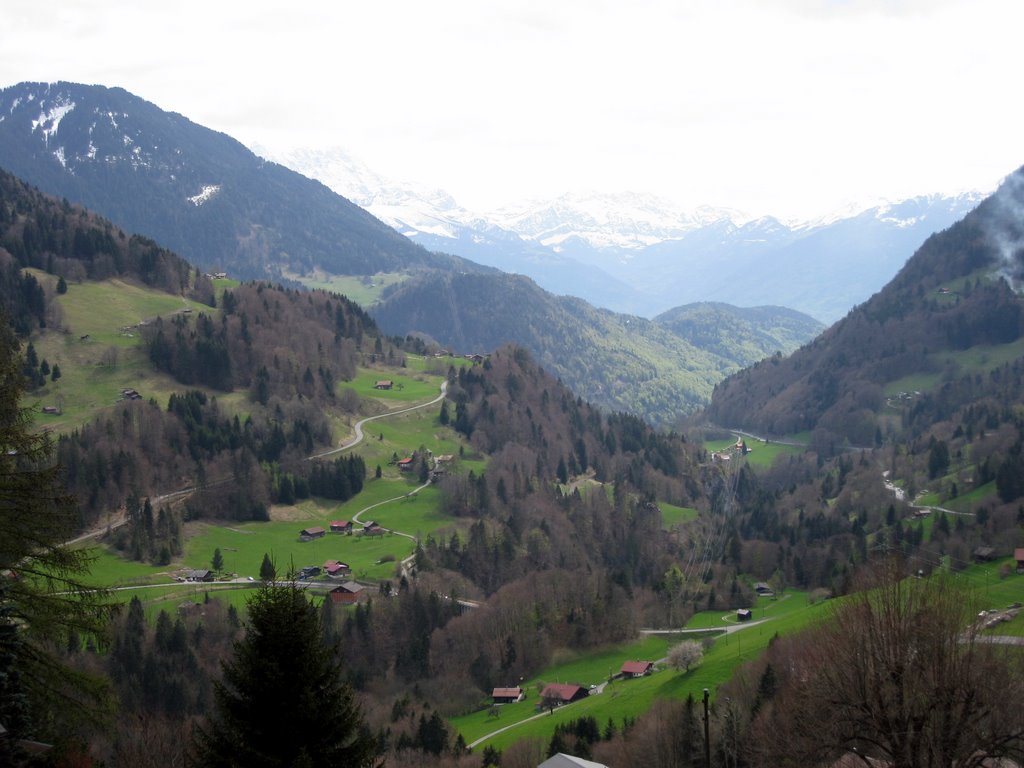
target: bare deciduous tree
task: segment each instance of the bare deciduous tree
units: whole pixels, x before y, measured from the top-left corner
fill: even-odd
[[[970,596],[951,575],[937,574],[927,579],[901,578],[894,565],[884,568],[878,581],[839,603],[830,620],[800,639],[783,666],[780,692],[762,712],[753,730],[757,765],[830,765],[844,755],[859,758],[866,766],[870,757],[901,768],[944,766],[972,768],[988,757],[1021,757],[1024,753],[1024,712],[1018,704],[1024,694],[1024,661],[1018,649],[982,642],[978,635],[977,616]]]

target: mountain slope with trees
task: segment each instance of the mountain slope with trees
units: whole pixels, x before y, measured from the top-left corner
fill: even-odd
[[[628,411],[661,424],[670,424],[704,404],[717,380],[758,358],[757,345],[790,350],[793,338],[810,331],[796,330],[776,335],[779,347],[766,340],[766,333],[737,313],[732,334],[717,328],[704,333],[693,331],[694,343],[672,331],[670,324],[598,309],[577,298],[551,296],[526,277],[500,274],[434,274],[400,285],[370,311],[382,328],[393,335],[421,334],[460,351],[487,351],[511,340],[529,349],[537,360],[574,390],[597,405],[615,411]],[[751,337],[760,338],[756,345],[745,340]],[[713,351],[703,347],[704,342],[713,344]],[[812,320],[804,328],[815,328]]]
[[[952,413],[960,406],[987,397],[1020,399],[1020,351],[1016,346],[1024,333],[1024,304],[1018,291],[1024,268],[1019,245],[1024,195],[1024,177],[1020,171],[1010,176],[1000,189],[960,222],[928,239],[895,278],[881,291],[788,359],[770,358],[723,381],[716,388],[705,415],[714,422],[772,435],[814,431],[837,448],[844,444],[868,446],[880,443],[888,434],[918,427]]]
[[[260,158],[232,138],[200,126],[120,89],[61,82],[53,84],[23,83],[0,90],[0,165],[47,193],[82,204],[129,231],[143,233],[205,269],[220,269],[242,279],[263,278],[285,280],[288,272],[302,274],[317,268],[333,274],[362,274],[420,268],[479,269],[463,259],[429,253],[323,185]]]

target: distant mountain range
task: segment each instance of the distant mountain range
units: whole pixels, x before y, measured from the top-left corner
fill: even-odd
[[[286,283],[316,267],[339,275],[438,267],[471,270],[482,268],[460,258],[432,253],[406,239],[362,209],[313,180],[261,158],[230,137],[195,124],[180,115],[170,113],[122,89],[69,83],[23,83],[0,90],[0,165],[44,192],[85,205],[127,230],[148,236],[202,267],[223,269],[240,278],[268,278]]]
[[[951,225],[981,201],[982,193],[922,197],[843,212],[818,221],[785,223],[772,217],[752,219],[735,210],[707,208],[685,213],[670,202],[648,194],[572,195],[493,212],[472,212],[460,206],[448,193],[387,180],[342,150],[298,150],[281,154],[259,147],[256,151],[322,182],[428,249],[460,255],[473,261],[528,276],[553,294],[578,296],[598,306],[649,317],[682,304],[704,301],[726,302],[738,306],[776,305],[796,309],[830,323],[883,287],[928,235]]]
[[[394,335],[424,334],[457,351],[489,351],[511,340],[523,344],[587,398],[610,410],[630,410],[655,422],[670,423],[707,401],[714,384],[727,374],[776,351],[788,352],[820,332],[821,326],[806,316],[796,327],[774,313],[739,315],[724,306],[675,316],[663,325],[637,316],[596,309],[580,299],[557,298],[524,277],[514,277],[459,256],[430,252],[322,184],[256,155],[228,136],[206,129],[120,89],[64,83],[25,83],[0,90],[0,166],[49,193],[95,210],[123,228],[142,232],[205,268],[225,269],[232,277],[267,279],[296,286],[309,276],[402,273],[401,283],[388,289],[385,303],[374,308],[384,330]],[[515,253],[517,268],[525,243],[536,257],[540,274],[614,295],[628,295],[633,289],[594,268],[569,259],[541,241],[528,241],[497,226],[474,220],[466,235],[480,261],[500,264],[503,252]],[[449,197],[410,191],[388,193],[377,176],[360,167],[357,195],[395,218],[401,210],[417,209],[419,223],[430,209],[458,210]],[[447,245],[450,225],[438,219],[428,227]],[[665,228],[652,222],[642,226],[650,239]],[[702,343],[713,344],[715,352],[700,349]],[[544,223],[533,217],[531,225],[539,230]]]

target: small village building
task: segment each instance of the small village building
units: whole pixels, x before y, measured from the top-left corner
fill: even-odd
[[[517,702],[522,700],[525,695],[521,687],[503,687],[501,688],[494,688],[492,692],[493,704],[508,704]]]
[[[299,572],[298,577],[299,580],[306,580],[320,575],[321,571],[320,566],[304,566]]]
[[[214,581],[214,576],[211,570],[205,569],[198,569],[194,570],[190,570],[185,577],[186,581],[195,582],[210,582]]]
[[[622,666],[620,670],[620,675],[624,678],[636,678],[645,676],[651,674],[654,666],[653,662],[647,661],[627,661]]]
[[[329,577],[336,578],[346,576],[348,576],[351,572],[350,566],[342,562],[334,560],[329,560],[324,563],[323,570]]]
[[[383,536],[386,530],[374,522],[372,524],[364,528],[363,533],[364,536]]]
[[[757,594],[764,596],[773,596],[774,592],[772,588],[768,583],[764,582],[759,582],[754,585],[754,589]]]
[[[379,380],[374,383],[374,388],[378,390],[391,390],[393,387],[393,380]]]
[[[353,530],[353,525],[352,521],[346,520],[337,520],[330,523],[330,529],[331,533],[347,534],[351,534]]]
[[[42,406],[42,413],[54,415],[59,413],[59,409],[55,406]]]
[[[309,527],[301,530],[299,535],[300,541],[308,541],[326,536],[326,530],[322,527]]]
[[[559,706],[580,700],[588,695],[588,690],[581,685],[551,683],[546,686],[541,693],[542,706],[548,708]]]
[[[1024,547],[1020,548],[1016,548],[1014,553],[1014,557],[1016,561],[1017,565],[1017,572],[1019,573],[1024,572]]]
[[[736,615],[737,621],[741,622],[748,621],[752,619],[752,611],[749,609],[742,608],[737,610]]]
[[[414,459],[411,457],[407,457],[398,461],[397,465],[400,471],[405,472],[412,471],[414,463]]]
[[[990,562],[996,559],[996,552],[995,548],[988,546],[979,546],[974,550],[973,555],[975,562],[979,563]]]
[[[609,768],[604,764],[595,762],[563,753],[557,753],[540,764],[537,768]]]
[[[336,604],[341,604],[350,605],[358,602],[365,590],[362,586],[355,582],[350,581],[336,587],[329,592],[331,600]]]

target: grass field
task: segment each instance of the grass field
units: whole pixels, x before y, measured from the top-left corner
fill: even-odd
[[[659,501],[658,506],[662,513],[663,524],[667,530],[677,525],[692,521],[697,518],[698,512],[696,509],[676,506]]]
[[[685,635],[653,636],[610,648],[599,649],[557,663],[523,685],[527,693],[525,702],[502,706],[497,719],[485,709],[451,721],[468,743],[517,721],[523,724],[483,742],[500,750],[523,738],[550,739],[556,724],[592,715],[602,727],[610,720],[619,728],[624,718],[634,718],[646,711],[657,698],[700,698],[705,687],[713,691],[732,676],[738,666],[760,654],[774,636],[794,633],[827,614],[828,603],[809,604],[803,592],[790,592],[778,600],[760,598],[754,613],[754,622],[769,619],[761,623],[752,623],[736,633],[719,637],[705,653],[703,662],[688,673],[663,668],[646,678],[615,681],[601,693],[532,720],[539,702],[539,684],[551,682],[569,682],[587,685],[606,681],[610,672],[617,673],[623,661],[635,659],[655,661]],[[723,610],[696,614],[685,628],[721,628],[735,623],[735,612]]]
[[[799,455],[806,449],[801,446],[785,445],[773,442],[768,442],[748,437],[743,437],[749,450],[745,458],[748,464],[755,468],[770,468],[778,455]],[[727,440],[705,441],[704,446],[708,452],[725,450],[735,444],[735,440]]]
[[[384,290],[388,287],[408,280],[410,275],[403,273],[379,273],[372,276],[338,276],[324,273],[307,276],[292,274],[285,274],[310,289],[319,289],[343,295],[363,307],[368,308],[379,301]]]

